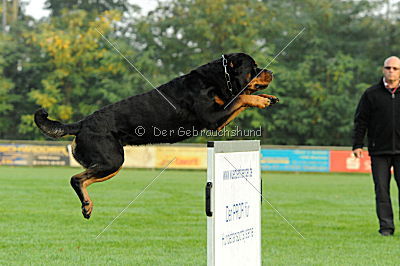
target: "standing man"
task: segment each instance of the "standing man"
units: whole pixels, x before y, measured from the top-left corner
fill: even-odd
[[[356,158],[360,158],[362,155],[363,142],[365,134],[367,131],[368,145],[368,151],[371,158],[372,175],[374,180],[376,201],[376,210],[380,226],[379,233],[384,236],[391,236],[394,232],[393,213],[390,195],[391,166],[394,170],[394,175],[398,188],[400,188],[400,91],[399,87],[400,71],[400,59],[394,55],[385,60],[382,70],[384,76],[379,83],[367,89],[362,96],[356,110],[354,122],[353,143],[353,152]]]

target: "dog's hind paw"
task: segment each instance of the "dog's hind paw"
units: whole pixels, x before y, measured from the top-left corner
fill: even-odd
[[[82,204],[82,213],[84,217],[84,218],[89,219],[91,215],[93,208],[93,203],[90,201],[84,201]]]

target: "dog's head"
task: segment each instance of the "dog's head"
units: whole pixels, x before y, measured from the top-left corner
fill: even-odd
[[[272,72],[269,70],[259,68],[252,57],[244,53],[233,53],[224,55],[225,60],[227,61],[223,62],[223,58],[218,59],[200,67],[195,71],[205,77],[207,82],[218,88],[220,95],[227,100],[239,94],[250,94],[268,87],[273,78]],[[228,77],[232,86],[228,86],[227,81]],[[226,78],[225,70],[229,74]]]

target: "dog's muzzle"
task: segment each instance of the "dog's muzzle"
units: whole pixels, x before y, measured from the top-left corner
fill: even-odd
[[[265,69],[264,70],[258,69],[257,68],[257,73],[261,73],[259,75],[251,80],[248,86],[248,90],[252,93],[256,91],[262,90],[267,88],[270,83],[273,79],[273,72],[269,70]]]

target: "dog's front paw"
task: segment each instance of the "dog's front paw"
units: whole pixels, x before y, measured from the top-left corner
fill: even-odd
[[[269,98],[263,97],[257,97],[252,104],[254,106],[262,109],[267,107],[271,104],[271,100]]]
[[[259,94],[261,95],[257,95],[261,97],[270,99],[271,103],[270,102],[271,106],[273,104],[275,104],[279,102],[279,98],[275,96],[271,95],[263,94]]]
[[[84,217],[84,218],[89,219],[91,215],[93,209],[93,205],[92,201],[84,201],[82,204],[82,213]]]

